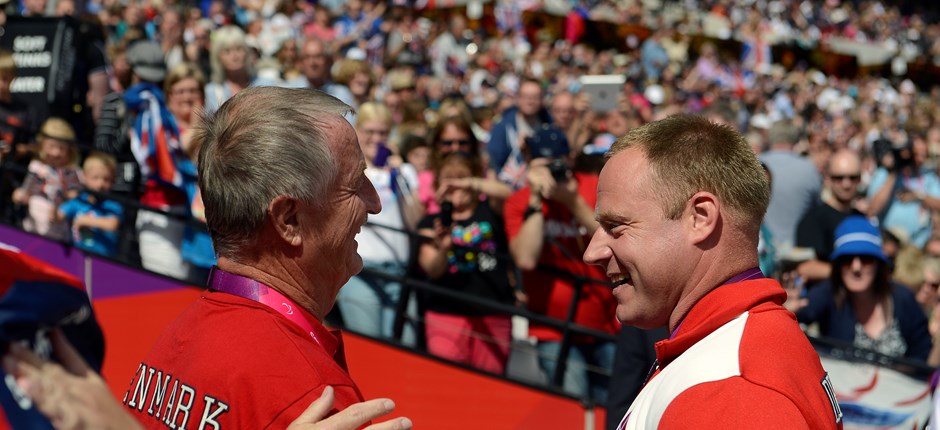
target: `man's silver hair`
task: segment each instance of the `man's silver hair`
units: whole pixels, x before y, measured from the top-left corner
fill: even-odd
[[[282,195],[301,200],[322,209],[335,185],[337,166],[328,144],[330,137],[323,126],[330,124],[345,124],[344,116],[352,111],[351,107],[324,92],[308,89],[291,89],[275,87],[254,87],[243,90],[221,106],[215,113],[203,118],[195,128],[193,139],[202,146],[199,152],[199,183],[205,207],[207,223],[217,254],[234,259],[246,248],[253,244],[265,218],[268,205],[276,197]]]

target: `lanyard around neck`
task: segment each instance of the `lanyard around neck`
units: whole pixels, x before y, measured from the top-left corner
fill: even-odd
[[[280,314],[305,331],[310,335],[314,342],[321,346],[323,345],[317,337],[313,326],[309,320],[305,317],[304,312],[297,304],[276,290],[264,284],[246,277],[230,273],[214,267],[211,272],[208,283],[209,289],[234,295],[263,304]]]

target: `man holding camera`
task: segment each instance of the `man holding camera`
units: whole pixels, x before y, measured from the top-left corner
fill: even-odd
[[[927,150],[925,142],[919,141],[914,144],[907,144],[894,147],[892,152],[885,155],[868,188],[868,198],[870,199],[869,216],[877,216],[883,229],[897,228],[908,234],[910,244],[922,249],[932,233],[932,212],[940,209],[940,180],[934,172],[922,170],[922,165],[926,158]]]
[[[572,321],[580,325],[613,334],[619,330],[619,325],[612,316],[616,303],[607,284],[588,280],[606,280],[604,272],[583,262],[581,257],[590,238],[598,225],[594,218],[598,172],[572,172],[567,139],[562,131],[554,126],[542,125],[525,142],[525,153],[528,164],[527,179],[528,185],[509,197],[505,204],[504,215],[510,250],[515,263],[521,270],[530,310],[561,320],[567,320],[573,302],[577,307]],[[563,386],[565,391],[585,397],[591,395],[597,400],[602,400],[606,394],[607,379],[595,372],[587,372],[586,365],[611,368],[615,347],[614,342],[600,342],[575,335],[567,362]],[[528,333],[538,341],[540,366],[551,381],[554,374],[563,332],[555,328],[532,324]]]

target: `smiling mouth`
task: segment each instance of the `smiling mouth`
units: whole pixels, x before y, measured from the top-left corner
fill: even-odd
[[[612,288],[616,288],[627,283],[632,279],[628,276],[623,274],[613,274],[609,276],[611,283]]]

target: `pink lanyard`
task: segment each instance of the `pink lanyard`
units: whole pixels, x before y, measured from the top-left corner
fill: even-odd
[[[263,304],[276,311],[305,331],[309,333],[314,342],[322,347],[321,343],[317,337],[313,326],[304,314],[305,312],[294,302],[276,290],[266,285],[246,277],[230,273],[217,268],[213,268],[208,281],[208,288],[212,290],[231,294]]]

